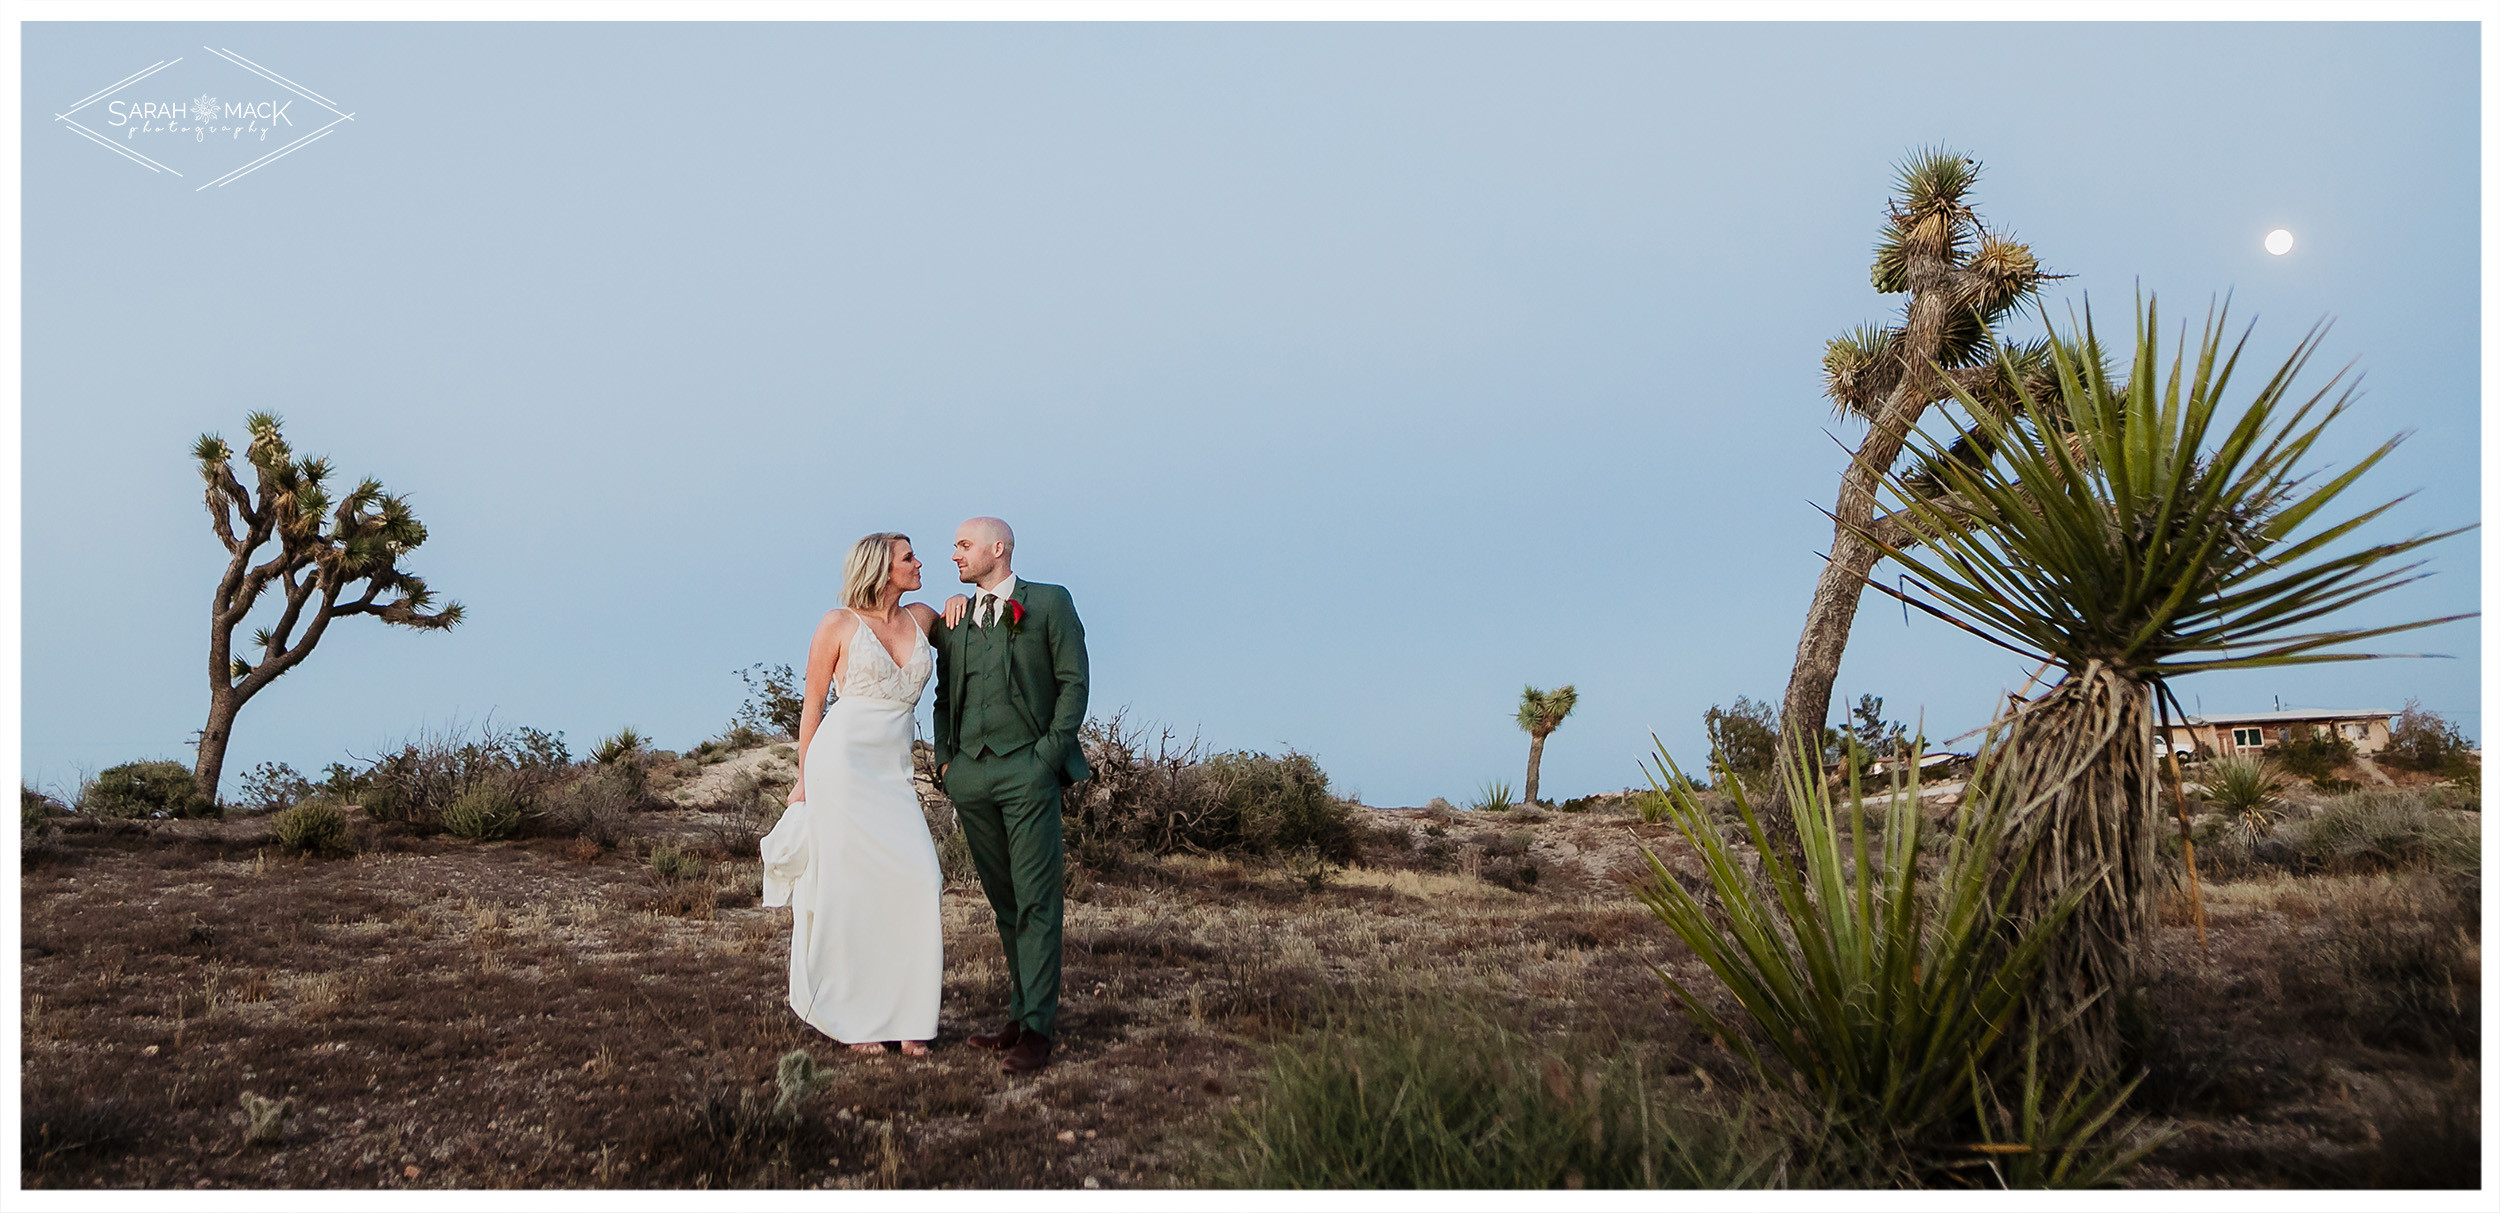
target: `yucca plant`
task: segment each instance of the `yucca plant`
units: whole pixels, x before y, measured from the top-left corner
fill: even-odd
[[[1532,806],[1537,804],[1542,751],[1546,741],[1576,706],[1576,689],[1569,684],[1549,691],[1528,686],[1524,690],[1516,716],[1519,727],[1532,736],[1522,802]]]
[[[1647,852],[1653,876],[1638,889],[1643,901],[1705,964],[1733,996],[1744,1017],[1731,1023],[1673,975],[1657,971],[1687,1013],[1775,1086],[1793,1091],[1814,1108],[1827,1172],[1850,1181],[1920,1180],[1949,1173],[1997,1144],[1965,1115],[2004,1071],[1999,1047],[2024,1014],[2024,990],[2086,889],[2080,880],[2033,918],[2014,917],[2006,874],[2020,876],[2030,856],[2006,831],[2007,815],[1978,797],[1961,812],[1932,875],[1921,872],[1920,853],[1929,826],[1918,807],[1915,774],[1889,786],[1880,836],[1872,837],[1861,783],[1850,778],[1845,826],[1812,754],[1801,749],[1781,765],[1798,835],[1796,860],[1774,844],[1741,785],[1729,789],[1760,868],[1753,875],[1661,748],[1651,781],[1675,828],[1701,858],[1714,909]],[[2022,1150],[2086,1151],[2128,1093],[2126,1088],[2070,1083],[2046,1113],[2013,1122]],[[2020,1076],[2027,1108],[2042,1107],[2036,1068]],[[1982,747],[1981,767],[1993,762],[1992,747]]]
[[[2101,1137],[2145,1075],[2126,1080],[2106,1079],[2087,1092],[2085,1075],[2079,1072],[2052,1098],[2040,1074],[2041,1034],[2035,1019],[2024,1052],[2024,1062],[2013,1101],[2005,1100],[1994,1083],[1974,1064],[1969,1071],[1974,1120],[1981,1140],[1968,1148],[1973,1157],[1963,1160],[1959,1169],[1972,1172],[1983,1168],[1999,1188],[2095,1188],[2111,1182],[2169,1139],[2173,1134],[2147,1130],[2140,1120],[2122,1127],[2115,1135]]]
[[[2213,759],[2204,773],[2205,799],[2216,808],[2235,816],[2248,834],[2260,836],[2272,833],[2273,822],[2281,817],[2277,807],[2284,784],[2271,765],[2260,755],[2237,754]]]
[[[2293,391],[2323,332],[2314,328],[2239,408],[2222,407],[2248,336],[2224,347],[2225,308],[2209,311],[2201,340],[2164,357],[2155,304],[2138,305],[2133,360],[2123,381],[2105,365],[2088,307],[2077,329],[2050,344],[2055,392],[2040,395],[2017,379],[2022,410],[2006,417],[1958,391],[1986,454],[1974,458],[1971,444],[1919,434],[1911,445],[1940,494],[1888,470],[1884,481],[1914,544],[1868,532],[1918,591],[1902,598],[2064,674],[2042,697],[2008,710],[1996,793],[2021,838],[2043,843],[2016,894],[2016,917],[2038,917],[2088,874],[2099,874],[2043,967],[2038,985],[2045,1022],[2068,1026],[2060,1047],[2089,1067],[2107,1072],[2118,1054],[2118,1001],[2131,991],[2136,940],[2150,928],[2157,790],[2153,743],[2156,697],[2175,710],[2168,681],[2195,672],[2375,657],[2340,646],[2466,616],[2342,630],[2315,627],[2337,611],[2418,578],[2419,563],[2387,563],[2457,530],[2373,544],[2352,541],[2394,501],[2335,518],[2325,512],[2401,440],[2393,438],[2340,472],[2324,477],[2314,458],[2322,434],[2353,400],[2341,373],[2305,397]]]
[[[1481,785],[1477,797],[1468,807],[1471,811],[1484,812],[1504,812],[1516,806],[1511,786],[1504,780],[1491,780]]]

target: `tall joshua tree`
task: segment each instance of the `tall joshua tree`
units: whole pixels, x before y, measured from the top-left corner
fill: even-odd
[[[1517,717],[1518,725],[1532,737],[1523,795],[1523,804],[1532,805],[1537,803],[1542,750],[1548,737],[1576,706],[1576,688],[1566,685],[1551,691],[1541,691],[1531,686],[1524,689]]]
[[[215,533],[231,555],[212,602],[209,656],[210,707],[199,741],[195,773],[203,794],[215,798],[234,720],[245,703],[309,655],[335,617],[372,614],[386,623],[420,629],[448,629],[461,621],[464,609],[454,601],[433,610],[433,595],[422,579],[399,567],[401,556],[424,543],[427,533],[402,496],[385,494],[379,481],[368,477],[334,505],[325,485],[333,470],[327,458],[295,457],[281,435],[279,417],[263,412],[248,416],[246,458],[257,485],[249,489],[230,465],[232,449],[216,434],[203,434],[194,449]],[[279,589],[282,611],[274,626],[257,630],[249,640],[259,660],[234,656],[233,635],[267,590]],[[278,548],[257,564],[256,555],[274,538]]]
[[[1907,437],[1929,408],[1958,397],[1968,406],[2004,417],[2018,408],[2020,386],[2048,396],[2045,342],[1998,349],[1992,325],[2035,295],[2046,275],[2027,245],[1982,225],[1968,198],[1980,165],[1960,153],[1938,148],[1916,152],[1901,165],[1870,275],[1878,293],[1909,295],[1898,324],[1860,327],[1829,342],[1824,359],[1826,393],[1839,413],[1865,421],[1869,429],[1842,476],[1834,511],[1835,535],[1805,620],[1780,715],[1782,731],[1813,743],[1826,723],[1835,681],[1867,575],[1881,557],[1878,538],[1904,544],[1910,537],[1899,518],[1876,513],[1876,489],[1899,458]],[[1764,816],[1781,835],[1791,831],[1782,782],[1774,780]],[[1985,435],[1975,435],[1953,454],[1972,458]],[[1943,488],[1931,478],[1919,482],[1931,494]]]
[[[2456,530],[2371,544],[2352,539],[2394,501],[2335,518],[2325,510],[2397,444],[2394,439],[2329,475],[2311,459],[2320,434],[2350,403],[2340,375],[2303,399],[2290,386],[2317,346],[2314,330],[2234,416],[2219,407],[2246,339],[2225,349],[2221,315],[2210,316],[2198,345],[2163,357],[2154,307],[2140,309],[2129,382],[2101,367],[2088,311],[2077,335],[2051,345],[2052,395],[2030,399],[2009,419],[1968,400],[1992,453],[1971,463],[1922,433],[1913,444],[1944,493],[1900,475],[1887,476],[1887,496],[1917,547],[1880,535],[1869,539],[1909,572],[1910,600],[2064,674],[2038,699],[2011,708],[1994,726],[2004,741],[1990,778],[2017,842],[2033,850],[2009,898],[2018,920],[2039,916],[2079,883],[2088,891],[2048,948],[2033,991],[2044,1023],[2070,1025],[2059,1046],[2083,1067],[2106,1071],[2116,1064],[2121,1005],[2133,992],[2134,955],[2151,922],[2157,789],[2153,745],[2157,701],[2176,708],[2169,681],[2196,672],[2368,658],[2343,645],[2464,616],[2344,630],[2320,626],[2335,612],[2417,578],[2418,563],[2388,563]]]

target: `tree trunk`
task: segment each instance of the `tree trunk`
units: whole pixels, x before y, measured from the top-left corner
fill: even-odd
[[[1546,739],[1545,734],[1533,734],[1525,779],[1525,788],[1522,802],[1524,806],[1532,806],[1537,803],[1541,752]]]
[[[1932,364],[1941,347],[1951,305],[1953,268],[1939,257],[1916,257],[1910,271],[1912,295],[1901,338],[1902,376],[1870,422],[1869,431],[1842,476],[1835,506],[1835,534],[1800,636],[1791,678],[1783,696],[1780,725],[1784,757],[1796,744],[1817,745],[1829,713],[1831,695],[1867,576],[1881,555],[1859,530],[1874,526],[1877,490],[1884,473],[1896,462],[1916,421],[1945,390]],[[1772,780],[1761,814],[1772,837],[1794,843],[1796,831],[1783,780]]]
[[[1822,724],[1828,719],[1832,690],[1851,633],[1865,577],[1881,557],[1874,547],[1844,527],[1834,540],[1834,551],[1823,569],[1810,605],[1780,712],[1782,755],[1790,761],[1797,747],[1817,748]],[[1769,820],[1765,824],[1784,837],[1794,839],[1794,824],[1786,802],[1785,781],[1774,780],[1767,799]]]
[[[200,734],[195,765],[195,777],[203,795],[216,802],[224,758],[231,738],[232,726],[243,699],[230,686],[214,687],[207,721]]]
[[[2014,709],[1988,776],[1989,802],[2010,812],[2009,839],[2030,858],[2009,898],[2009,910],[2018,923],[2034,920],[2077,880],[2089,881],[2089,891],[2051,943],[2035,980],[2033,998],[2044,1029],[2073,1018],[2066,1028],[2043,1042],[2045,1074],[2066,1074],[2078,1067],[2099,1075],[2114,1073],[2120,1061],[2121,1006],[2136,995],[2134,958],[2153,927],[2152,891],[2159,794],[2153,751],[2154,719],[2148,686],[2094,663],[2062,680],[2037,701]]]

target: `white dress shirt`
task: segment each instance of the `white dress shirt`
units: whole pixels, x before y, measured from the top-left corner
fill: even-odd
[[[1012,573],[988,590],[976,590],[973,603],[972,620],[976,626],[986,626],[995,621],[997,613],[1005,610],[1005,604],[1012,596],[1017,586],[1017,578]],[[998,600],[987,613],[991,617],[983,618],[985,612],[981,611],[983,597],[995,595]]]

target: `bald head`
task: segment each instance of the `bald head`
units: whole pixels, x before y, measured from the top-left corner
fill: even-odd
[[[1012,574],[1013,531],[1003,520],[993,517],[975,517],[961,524],[956,532],[953,553],[961,580],[988,589]]]

